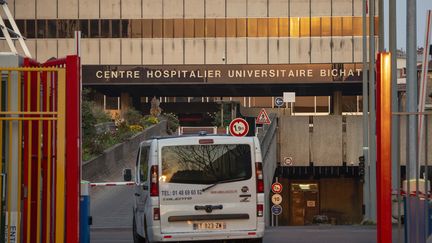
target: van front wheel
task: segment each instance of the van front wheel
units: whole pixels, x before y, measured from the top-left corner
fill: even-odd
[[[136,229],[136,225],[135,216],[133,216],[133,239],[134,243],[145,243],[145,239],[138,234]]]

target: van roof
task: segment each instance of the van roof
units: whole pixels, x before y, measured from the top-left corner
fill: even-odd
[[[161,140],[165,139],[180,138],[200,137],[232,137],[232,136],[225,134],[187,134],[183,135],[177,135],[159,136],[154,136],[150,137],[150,139],[154,139]]]

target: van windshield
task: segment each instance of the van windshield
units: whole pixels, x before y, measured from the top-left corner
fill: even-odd
[[[241,180],[245,180],[251,178],[252,171],[251,164],[251,149],[250,145],[244,144],[220,144],[218,145],[195,145],[173,146],[166,146],[162,148],[162,179],[164,182],[175,183],[200,184],[212,184],[220,181]]]

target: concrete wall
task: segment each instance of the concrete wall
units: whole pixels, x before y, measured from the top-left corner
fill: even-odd
[[[163,121],[158,124],[148,128],[144,131],[131,138],[127,141],[105,150],[103,154],[89,161],[83,162],[82,173],[82,179],[92,182],[101,182],[121,179],[123,168],[133,168],[134,164],[132,163],[134,160],[130,158],[136,157],[136,153],[140,142],[154,136],[158,136],[166,134],[166,121]]]
[[[283,161],[285,157],[291,157],[293,160],[293,166],[309,166],[310,158],[310,145],[309,122],[309,117],[282,116],[279,123],[280,149],[280,154],[279,161]]]
[[[324,116],[320,117],[313,117],[313,129],[311,145],[311,158],[315,166],[342,166],[342,116]]]

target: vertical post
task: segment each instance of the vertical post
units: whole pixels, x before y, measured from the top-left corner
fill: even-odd
[[[66,144],[68,144],[66,151],[67,160],[66,167],[66,205],[67,209],[66,214],[66,223],[67,227],[66,232],[66,243],[75,243],[79,242],[79,212],[80,182],[80,111],[80,84],[79,80],[80,64],[79,56],[67,56],[66,61],[66,88],[67,92],[66,103]]]
[[[379,53],[377,60],[377,188],[377,207],[378,211],[377,224],[377,243],[383,243],[392,242],[391,203],[391,117],[392,119],[391,110],[391,53]]]
[[[370,128],[369,133],[369,170],[370,186],[371,190],[376,187],[376,127],[375,94],[375,39],[375,0],[370,0],[369,24],[370,28],[369,37],[370,52],[369,53],[369,112],[370,110],[369,124]],[[376,221],[376,194],[371,192],[370,197],[371,206],[370,210],[370,220]]]
[[[379,38],[379,42],[378,49],[381,53],[382,50],[383,52],[385,48],[384,44],[385,42],[384,23],[384,0],[378,0],[379,2],[378,6],[379,18]]]
[[[367,21],[366,12],[366,1],[368,0],[363,0],[362,21],[362,49],[363,53],[362,57],[363,65],[362,79],[363,83],[362,84],[363,124],[363,155],[365,159],[365,178],[363,188],[363,204],[365,207],[365,214],[364,218],[369,220],[371,216],[370,211],[371,204],[370,203],[370,174],[369,165],[369,136],[368,132],[369,128],[368,121],[368,85],[367,72],[368,68],[367,63],[367,50],[366,25]]]

